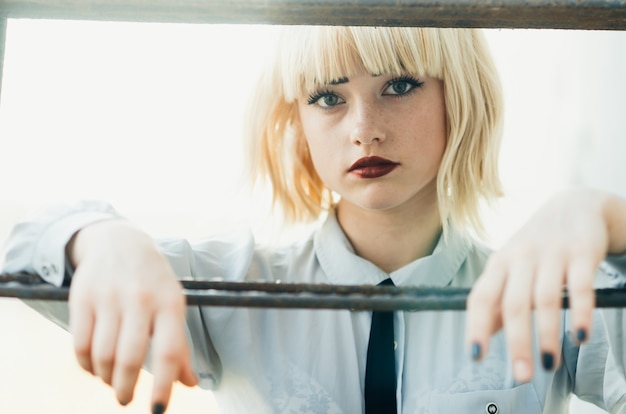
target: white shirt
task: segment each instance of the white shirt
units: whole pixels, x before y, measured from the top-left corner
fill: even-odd
[[[206,307],[189,306],[187,323],[194,367],[203,387],[212,389],[224,413],[363,413],[363,389],[371,313],[345,310],[300,310]],[[540,366],[540,355],[535,348],[535,376],[529,384],[514,384],[503,335],[499,333],[492,338],[489,352],[482,362],[472,362],[464,345],[465,312],[396,312],[394,316],[398,381],[398,413],[485,413],[497,406],[499,413],[567,413],[569,404],[570,392],[613,413],[626,413],[626,319],[624,309],[596,311],[591,340],[580,348],[571,340],[569,312],[563,311],[562,362],[557,371],[547,372]],[[159,246],[179,276],[206,280],[218,277],[231,281],[278,281],[290,283],[376,284],[390,277],[397,286],[416,285],[470,287],[481,272],[489,251],[452,231],[446,241],[440,239],[433,253],[389,274],[355,254],[334,215],[330,214],[323,226],[304,242],[280,249],[266,250],[256,245],[251,233],[245,232],[206,240],[195,244],[179,239],[159,240]],[[88,223],[117,215],[110,207],[101,203],[85,203],[75,209],[57,209],[35,220],[18,225],[7,243],[4,272],[30,271],[38,273],[52,283],[61,284],[65,267],[64,247],[73,233]],[[65,305],[39,301],[34,307],[58,323],[67,324]],[[603,266],[598,276],[616,285],[622,276]]]

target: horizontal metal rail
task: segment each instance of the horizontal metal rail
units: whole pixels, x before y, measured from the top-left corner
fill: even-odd
[[[469,288],[440,288],[349,285],[305,284],[246,282],[203,281],[185,279],[181,281],[188,305],[267,308],[373,310],[385,311],[424,311],[465,310]],[[69,287],[57,288],[45,283],[37,275],[0,275],[0,297],[8,297],[33,300],[67,301],[69,294]],[[626,289],[600,289],[595,291],[597,308],[626,308]],[[562,300],[562,308],[569,308],[569,296],[565,290]]]
[[[10,18],[34,18],[127,21],[204,23],[293,24],[395,26],[479,27],[500,28],[553,28],[576,29],[626,29],[626,0],[184,0],[1,0],[0,5],[0,14]]]

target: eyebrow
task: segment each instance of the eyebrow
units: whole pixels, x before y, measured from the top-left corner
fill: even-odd
[[[329,82],[330,85],[335,85],[344,84],[349,82],[349,78],[347,77],[342,77],[337,79],[336,79]],[[380,74],[373,74],[370,76],[375,77],[379,77],[382,75]]]
[[[338,79],[330,81],[329,84],[332,85],[337,85],[347,83],[349,82],[349,79],[347,77],[343,77]]]

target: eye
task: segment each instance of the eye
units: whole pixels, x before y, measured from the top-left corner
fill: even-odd
[[[329,91],[320,91],[322,92],[317,92],[309,96],[307,103],[310,105],[316,105],[322,108],[331,108],[345,102],[340,96],[333,92]]]
[[[415,88],[421,87],[423,84],[423,82],[409,76],[405,76],[400,78],[395,78],[388,82],[386,88],[383,93],[383,95],[391,95],[400,96],[405,95],[410,92]]]

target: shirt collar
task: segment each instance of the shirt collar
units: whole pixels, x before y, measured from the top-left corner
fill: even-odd
[[[418,259],[389,274],[385,272],[372,263],[356,255],[352,246],[339,224],[335,212],[331,211],[322,227],[317,231],[314,237],[314,244],[315,252],[321,267],[331,283],[335,284],[350,285],[360,284],[375,285],[390,277],[396,286],[426,286],[443,287],[449,285],[468,255],[472,243],[451,227],[447,238],[440,237],[432,254]]]

